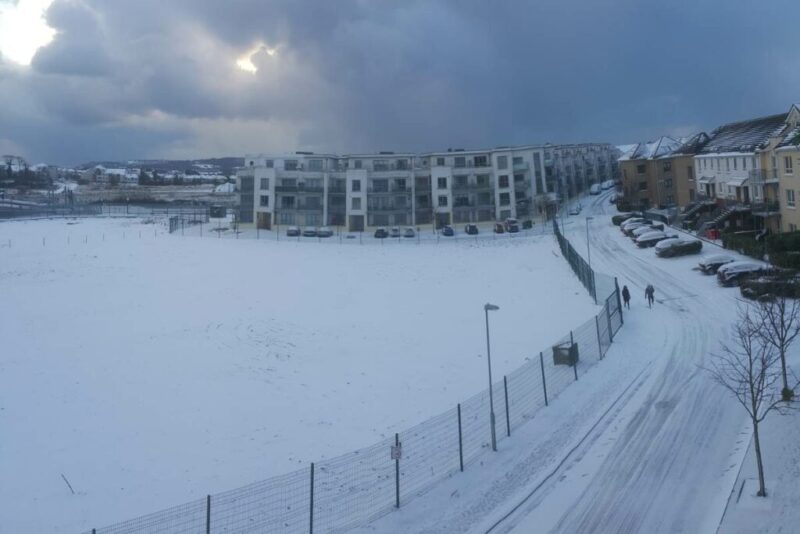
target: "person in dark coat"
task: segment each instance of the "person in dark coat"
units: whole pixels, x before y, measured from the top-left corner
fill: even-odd
[[[630,309],[630,299],[631,297],[630,292],[627,287],[628,286],[623,286],[622,292],[622,296],[624,304],[624,306],[628,309]]]
[[[645,291],[645,295],[648,302],[648,307],[652,308],[651,307],[654,302],[654,288],[652,284],[648,284]]]

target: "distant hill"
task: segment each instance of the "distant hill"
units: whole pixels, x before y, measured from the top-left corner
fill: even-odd
[[[146,170],[155,170],[161,173],[195,171],[199,173],[214,172],[228,176],[232,176],[236,168],[244,166],[244,157],[222,157],[220,158],[212,158],[192,160],[140,160],[118,161],[92,161],[78,166],[79,169],[87,169],[99,165],[108,168],[140,168]]]

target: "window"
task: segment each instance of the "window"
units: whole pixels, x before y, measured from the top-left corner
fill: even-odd
[[[453,177],[454,181],[454,188],[460,188],[462,189],[467,187],[468,185],[468,176],[466,175],[457,175]]]
[[[667,204],[674,204],[674,197],[671,195],[669,195],[665,198],[667,198]]]
[[[357,169],[362,169],[363,164],[362,160],[355,160],[354,163],[354,168]]]
[[[775,169],[777,168],[777,157],[773,155],[772,157],[771,155],[771,160],[772,168]]]
[[[524,182],[524,174],[514,174],[514,182],[517,183]]]
[[[454,166],[458,168],[462,168],[466,166],[466,161],[465,157],[461,156],[459,157],[455,157],[454,160]]]
[[[305,182],[305,188],[308,189],[322,189],[323,187],[322,179],[306,179]]]
[[[260,188],[261,190],[265,190],[269,189],[269,178],[261,178],[260,181]]]
[[[274,161],[270,159],[266,160],[266,167],[269,168],[273,168],[274,166]]]
[[[279,224],[288,225],[294,224],[294,213],[286,212],[280,212],[279,215]]]
[[[663,172],[670,172],[672,167],[671,162],[672,161],[664,161],[663,164]]]
[[[508,175],[503,175],[499,176],[499,187],[504,188],[510,187],[509,186],[509,179]]]
[[[489,185],[489,175],[487,174],[481,174],[476,176],[476,183],[478,186],[485,187]]]
[[[436,165],[439,166],[444,166],[445,164],[445,158],[443,157],[437,157],[436,161]]]
[[[497,159],[497,163],[498,169],[507,169],[508,167],[508,157],[506,156],[498,156]]]
[[[521,157],[513,157],[512,162],[512,163],[514,166],[518,166],[523,164],[523,158]]]
[[[725,158],[726,164],[726,171],[730,171],[730,158]]]
[[[687,171],[688,177],[690,180],[694,178],[694,174],[693,165],[692,167],[691,165],[687,167]]]
[[[663,182],[664,188],[667,189],[672,189],[673,185],[673,180],[671,179],[664,179]]]
[[[441,196],[438,196],[438,206],[441,207],[447,207],[448,205],[448,197],[443,195],[439,195]]]
[[[645,174],[646,172],[646,165],[644,164],[640,164],[636,166],[637,172],[637,174]]]
[[[475,156],[474,161],[474,166],[477,167],[484,167],[488,166],[486,156]]]
[[[260,198],[260,206],[263,207],[268,207],[269,205],[269,196],[267,195],[261,195]]]
[[[738,170],[737,167],[737,162],[738,158],[734,157],[733,160],[733,168],[734,170]]]
[[[396,169],[399,170],[407,170],[409,167],[408,160],[404,159],[398,159],[400,160],[396,160]]]
[[[501,206],[505,206],[510,205],[510,194],[508,193],[500,193],[499,198],[499,202]]]
[[[299,166],[297,160],[285,160],[284,163],[284,169],[289,171],[298,170]]]
[[[390,167],[388,161],[384,160],[375,160],[373,163],[373,170],[376,171],[386,171],[390,169]]]
[[[751,160],[752,167],[751,168],[755,169],[757,168],[756,159],[755,157],[752,157]]]
[[[788,189],[786,190],[787,202],[787,206],[790,207],[795,207],[795,191],[792,189]]]
[[[388,192],[389,187],[387,179],[376,179],[372,181],[372,191],[378,193],[383,193]]]
[[[252,159],[249,163],[249,166],[252,166],[250,167],[254,166],[254,162]]]
[[[642,191],[647,190],[647,182],[645,181],[640,181],[639,184],[639,190]]]
[[[447,189],[447,178],[445,177],[440,177],[438,178],[437,179],[437,185],[438,189]]]
[[[464,195],[454,196],[454,207],[464,207],[469,206],[469,197]]]
[[[360,180],[353,180],[351,183],[351,191],[354,192],[360,192],[361,190],[361,184]]]
[[[286,196],[281,198],[281,207],[285,209],[290,209],[295,207],[295,197],[291,196]]]
[[[789,232],[796,232],[797,230],[797,225],[793,224],[794,223],[789,223],[788,228],[789,228]]]
[[[791,156],[785,156],[784,158],[785,174],[793,174],[793,162]]]
[[[747,170],[747,159],[748,158],[744,157],[742,159],[742,170]]]
[[[282,180],[281,178],[281,186],[285,188],[296,188],[297,184],[297,183],[296,179],[283,178]]]
[[[401,191],[406,190],[407,186],[406,183],[406,179],[395,179],[395,189],[399,191]]]
[[[323,169],[323,160],[321,159],[311,159],[310,161],[309,159],[308,169],[311,171],[322,171]]]
[[[352,210],[360,210],[361,208],[361,203],[362,199],[360,197],[356,197],[351,199],[351,206]]]

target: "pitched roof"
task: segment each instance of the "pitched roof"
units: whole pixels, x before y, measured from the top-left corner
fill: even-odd
[[[799,124],[791,130],[786,134],[784,140],[777,147],[785,147],[800,146],[800,124]]]
[[[788,114],[784,113],[722,125],[710,133],[710,140],[700,152],[704,154],[727,152],[751,152],[765,146],[770,138],[780,134],[786,126],[785,122]]]
[[[704,132],[700,132],[686,139],[680,147],[673,151],[671,155],[694,155],[699,153],[708,143],[710,139],[708,135]]]
[[[652,159],[664,156],[670,154],[681,146],[681,142],[670,137],[662,136],[656,140],[637,144],[635,149],[630,152],[619,159],[620,161],[646,159]]]

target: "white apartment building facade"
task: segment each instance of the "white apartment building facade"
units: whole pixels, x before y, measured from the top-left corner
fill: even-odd
[[[538,145],[480,150],[452,150],[422,154],[383,152],[375,154],[334,155],[303,152],[280,155],[246,155],[244,168],[237,172],[237,184],[240,194],[240,222],[267,229],[283,225],[344,227],[349,231],[361,231],[371,227],[437,225],[500,221],[510,217],[525,218],[543,213],[557,193],[572,194],[602,181],[614,178],[616,163],[615,147],[607,144]]]

